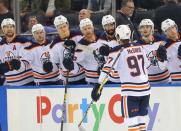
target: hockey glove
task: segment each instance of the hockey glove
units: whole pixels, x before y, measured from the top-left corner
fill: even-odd
[[[10,62],[4,62],[6,63],[1,63],[0,66],[0,74],[3,75],[5,75],[3,74],[13,70],[11,65]]]
[[[156,54],[160,61],[163,62],[166,60],[167,60],[167,52],[165,47],[163,46],[159,46],[159,48],[157,50],[157,54]]]
[[[48,73],[52,72],[53,68],[53,65],[51,61],[45,61],[43,64],[43,70],[47,73]]]
[[[178,51],[178,55],[177,53],[179,59],[181,59],[181,45],[179,45]]]
[[[72,40],[66,40],[64,43],[65,46],[69,49],[71,53],[74,53],[75,51],[76,43]]]
[[[109,46],[104,44],[104,45],[99,48],[99,53],[104,56],[108,56],[109,55],[110,47]]]
[[[99,94],[99,92],[98,92],[100,85],[101,84],[95,84],[93,89],[91,93],[91,96],[92,100],[96,101],[94,102],[98,101],[101,95],[102,89]]]
[[[10,62],[11,65],[14,70],[19,70],[21,66],[21,64],[20,60],[14,59],[13,58]]]
[[[66,69],[70,71],[74,69],[74,64],[73,60],[69,57],[65,57],[63,60],[63,64]]]

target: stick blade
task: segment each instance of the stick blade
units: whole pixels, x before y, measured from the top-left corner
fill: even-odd
[[[86,131],[86,130],[81,124],[79,127],[78,125],[79,131]]]

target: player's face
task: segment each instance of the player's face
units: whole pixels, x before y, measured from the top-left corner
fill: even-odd
[[[13,25],[5,25],[3,28],[4,35],[8,37],[13,37],[15,34],[15,26]]]
[[[151,35],[152,33],[152,27],[148,25],[143,25],[145,26],[141,26],[139,29],[141,36],[147,37]]]
[[[111,23],[113,24],[108,24],[104,26],[104,28],[108,35],[114,35],[115,31],[115,23]]]
[[[34,37],[36,41],[40,44],[43,44],[44,40],[45,42],[46,36],[46,35],[44,31],[43,30],[39,30],[34,32]]]
[[[166,30],[166,36],[171,39],[176,39],[176,37],[178,37],[177,33],[178,35],[178,31],[176,27],[177,26],[173,26],[169,28]]]
[[[69,25],[66,23],[59,25],[57,29],[59,34],[62,39],[68,37],[69,37],[70,34]]]
[[[82,31],[82,33],[85,37],[89,37],[93,35],[94,33],[94,28],[90,25],[86,25],[88,26],[83,27],[81,31]]]

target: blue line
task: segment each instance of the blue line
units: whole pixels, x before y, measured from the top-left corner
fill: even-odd
[[[64,85],[53,85],[51,86],[2,86],[2,88],[5,87],[7,89],[32,89],[47,88],[64,88]],[[154,88],[163,87],[161,88],[170,87],[175,87],[180,88],[181,86],[181,84],[154,84],[156,85],[152,85],[150,86]],[[68,88],[93,88],[93,85],[69,85]],[[108,84],[103,87],[108,88],[113,88],[118,87],[119,89],[120,85],[121,84]]]

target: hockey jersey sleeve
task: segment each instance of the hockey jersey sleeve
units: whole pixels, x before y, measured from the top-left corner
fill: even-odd
[[[104,79],[108,73],[114,73],[115,68],[117,68],[118,64],[118,62],[119,58],[117,61],[113,67],[113,65],[116,59],[117,58],[120,51],[115,51],[117,52],[110,53],[109,56],[108,56],[106,61],[107,61],[104,65],[104,66],[101,71],[99,78],[99,83],[102,83]]]

